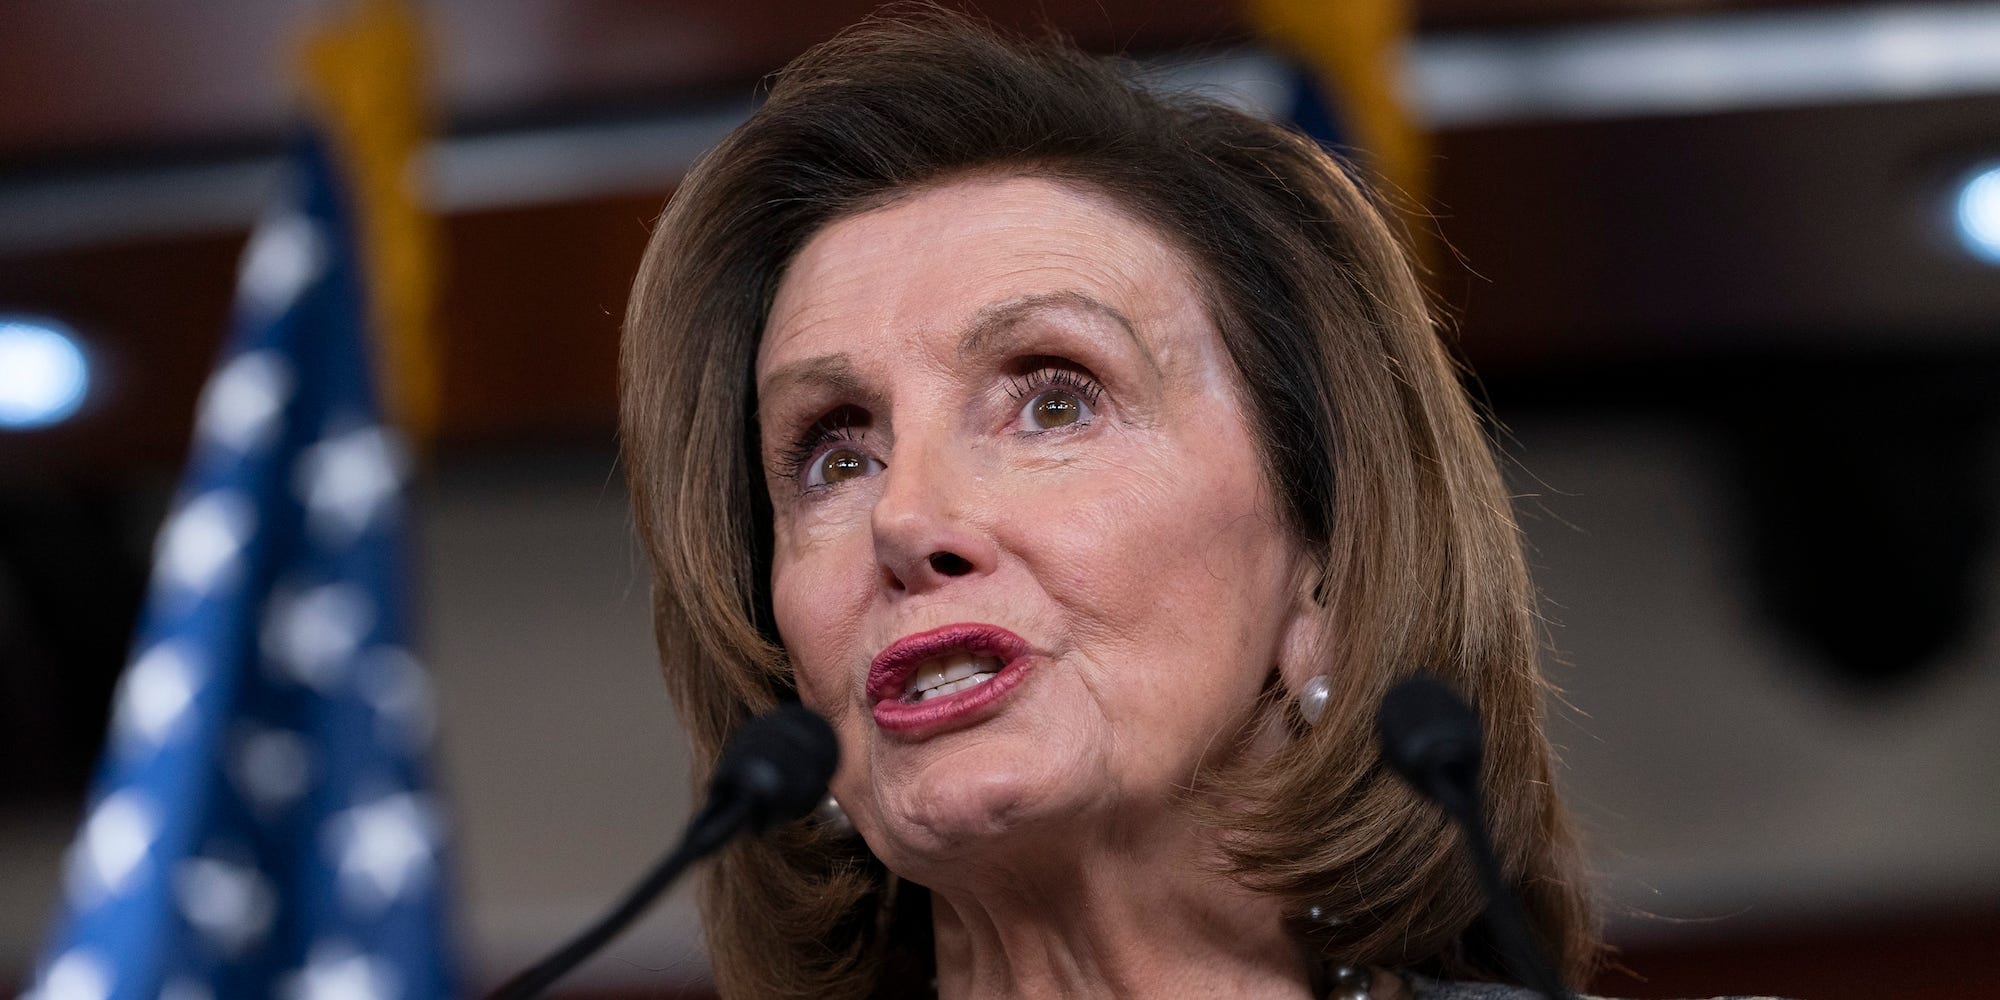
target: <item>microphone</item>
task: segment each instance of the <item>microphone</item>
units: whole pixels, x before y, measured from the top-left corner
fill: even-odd
[[[798,703],[787,703],[770,713],[750,720],[722,749],[709,790],[709,810],[724,802],[742,802],[747,812],[742,822],[754,833],[807,814],[823,800],[839,759],[839,748],[834,732],[823,718]]]
[[[621,933],[663,893],[690,864],[717,850],[740,832],[758,832],[807,814],[822,800],[838,763],[840,747],[827,721],[795,702],[748,721],[724,747],[711,780],[706,805],[689,824],[680,844],[656,865],[610,912],[549,956],[507,981],[489,995],[487,1000],[527,1000],[541,995],[543,991]]]
[[[1444,684],[1432,678],[1420,676],[1398,684],[1384,697],[1377,714],[1377,733],[1384,760],[1418,792],[1443,807],[1456,821],[1479,820],[1478,814],[1466,812],[1477,801],[1477,778],[1483,755],[1480,725],[1471,708]]]
[[[1480,722],[1470,706],[1445,684],[1431,677],[1418,676],[1398,684],[1384,697],[1375,719],[1382,759],[1416,791],[1439,806],[1462,830],[1464,843],[1488,900],[1484,917],[1503,958],[1519,981],[1551,1000],[1571,1000],[1572,996],[1542,955],[1533,938],[1518,899],[1503,877],[1493,852],[1482,809],[1478,780],[1483,753]]]

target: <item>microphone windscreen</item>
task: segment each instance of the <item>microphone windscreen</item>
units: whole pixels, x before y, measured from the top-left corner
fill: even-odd
[[[822,800],[839,760],[839,744],[829,724],[817,714],[797,703],[788,703],[769,713],[749,720],[725,746],[718,761],[710,796],[737,796],[751,806],[750,827],[757,830],[806,815]]]
[[[1452,689],[1432,677],[1418,676],[1400,683],[1385,696],[1377,713],[1377,734],[1385,761],[1422,793],[1435,799],[1445,792],[1438,782],[1445,780],[1468,781],[1476,777],[1481,759],[1481,730],[1473,710]]]

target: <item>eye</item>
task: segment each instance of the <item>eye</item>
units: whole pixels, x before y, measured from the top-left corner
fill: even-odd
[[[778,456],[771,470],[778,478],[796,483],[802,493],[816,492],[879,472],[884,467],[863,445],[868,422],[866,413],[854,407],[840,407],[824,416],[807,428]]]
[[[805,472],[803,486],[808,490],[836,485],[873,474],[881,470],[881,463],[858,449],[844,445],[831,448],[820,454]]]
[[[1016,381],[1010,394],[1024,401],[1019,416],[1022,425],[1034,432],[1049,431],[1088,424],[1095,415],[1095,405],[1102,391],[1102,385],[1087,375],[1069,368],[1047,367],[1029,373]]]
[[[1073,425],[1084,419],[1087,414],[1087,407],[1082,400],[1066,390],[1047,390],[1030,399],[1023,411],[1024,422],[1037,429],[1046,430]]]

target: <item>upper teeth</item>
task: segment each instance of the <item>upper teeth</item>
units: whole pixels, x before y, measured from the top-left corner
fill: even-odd
[[[906,690],[905,700],[915,702],[948,695],[980,684],[991,678],[1003,667],[998,657],[956,653],[926,663],[915,672]]]

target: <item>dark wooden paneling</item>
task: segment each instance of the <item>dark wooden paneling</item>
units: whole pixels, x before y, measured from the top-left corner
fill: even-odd
[[[83,409],[70,420],[50,428],[0,436],[0,482],[25,478],[92,479],[146,474],[178,465],[188,439],[196,395],[210,368],[228,320],[237,259],[245,234],[227,234],[62,252],[8,261],[0,269],[0,311],[50,315],[72,325],[85,344],[93,381]]]
[[[1435,194],[1442,230],[1460,261],[1441,270],[1442,292],[1460,312],[1467,350],[1484,366],[1522,367],[1773,352],[1992,350],[2000,341],[2000,270],[1973,260],[1955,244],[1948,205],[1954,182],[1973,163],[2000,153],[2000,97],[1982,96],[1919,102],[1780,109],[1691,117],[1507,125],[1447,132],[1438,137]]]
[[[6,39],[6,59],[0,59],[0,162],[56,158],[102,158],[159,148],[270,141],[289,121],[291,48],[310,6],[256,0],[127,0],[117,3],[44,2],[0,4],[0,39]],[[698,96],[751,81],[880,6],[876,0],[433,0],[420,4],[433,44],[437,95],[447,121],[496,121]],[[1095,49],[1143,51],[1243,38],[1250,28],[1240,0],[957,0],[1002,24],[1023,28],[1053,26]],[[1505,28],[1775,8],[1856,6],[1862,0],[1424,0],[1416,5],[1421,26],[1431,30]]]
[[[665,203],[665,193],[481,213],[454,218],[448,228],[450,254],[442,317],[445,419],[441,431],[444,445],[518,444],[554,438],[609,437],[615,406],[617,343],[629,287],[652,222]]]
[[[0,4],[0,34],[7,56],[0,60],[0,165],[24,160],[98,158],[167,146],[268,141],[283,130],[292,112],[291,50],[308,6],[253,0],[135,0],[113,4],[58,2]],[[479,122],[554,115],[581,109],[670,101],[729,88],[732,93],[880,6],[876,0],[436,0],[421,5],[433,45],[435,88],[447,121]],[[992,0],[965,4],[1004,24],[1022,28],[1053,26],[1092,48],[1146,51],[1242,35],[1238,3],[1209,0]]]
[[[1620,958],[1630,972],[1612,971],[1599,978],[1592,991],[1605,996],[1636,998],[1711,997],[1721,995],[1765,995],[1815,1000],[1964,1000],[2000,996],[2000,908],[1918,913],[1889,913],[1830,921],[1806,921],[1792,927],[1733,932],[1723,928],[1684,943],[1632,946]]]
[[[287,102],[285,45],[302,6],[222,0],[143,0],[113,5],[59,2],[0,4],[0,39],[5,39],[6,58],[0,60],[0,163],[80,149],[142,147],[169,141],[183,143],[272,131],[281,119]]]

